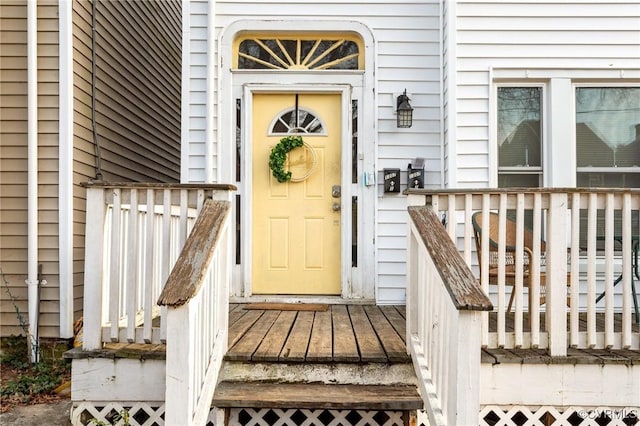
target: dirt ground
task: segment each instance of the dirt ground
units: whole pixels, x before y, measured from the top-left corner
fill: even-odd
[[[38,426],[42,425],[61,426],[66,426],[71,425],[69,418],[71,404],[71,400],[68,398],[54,400],[48,403],[30,405],[14,406],[8,411],[0,415],[0,425],[25,426]]]
[[[65,385],[60,386],[58,393],[42,394],[34,396],[27,402],[13,397],[2,397],[0,404],[0,425],[31,426],[47,425],[56,426],[66,426],[71,425],[69,418],[71,405],[70,394],[69,377],[64,378]],[[0,383],[5,383],[16,378],[21,371],[9,368],[5,365],[0,365]]]

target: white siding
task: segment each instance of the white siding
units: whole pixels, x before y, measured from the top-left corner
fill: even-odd
[[[439,0],[415,0],[399,1],[383,0],[319,1],[313,2],[286,0],[275,2],[264,0],[236,0],[215,2],[216,40],[228,25],[237,20],[308,20],[357,21],[371,29],[375,42],[375,107],[364,106],[366,113],[376,116],[377,141],[362,141],[371,144],[366,148],[377,150],[378,181],[381,182],[382,169],[388,167],[400,168],[404,173],[408,163],[418,156],[426,159],[426,181],[429,186],[440,187],[441,178],[439,35]],[[206,156],[208,150],[204,147],[207,121],[201,114],[206,111],[206,63],[207,9],[205,1],[190,1],[189,45],[191,50],[188,81],[189,101],[187,167],[186,181],[201,182],[206,175]],[[378,279],[377,298],[380,303],[404,303],[405,272],[406,204],[404,196],[384,196],[380,187],[378,193],[378,216],[376,242],[378,261]],[[410,129],[397,129],[395,123],[395,97],[406,89],[411,98],[411,103],[414,108],[414,126]],[[228,66],[230,58],[215,59],[214,63]],[[210,146],[211,154],[219,153],[219,146]],[[231,147],[236,141],[218,141]],[[220,171],[214,169],[211,176],[220,176]],[[214,157],[211,162],[214,168],[218,161]],[[406,182],[406,174],[402,173],[403,186]],[[218,110],[220,101],[214,96]],[[211,87],[218,87],[216,79]],[[213,141],[217,140],[214,128]],[[213,124],[219,117],[213,116]]]
[[[456,139],[457,188],[485,187],[491,184],[490,158],[489,115],[489,102],[491,70],[502,69],[531,69],[554,70],[555,77],[578,70],[621,70],[638,69],[640,65],[640,3],[628,0],[603,2],[570,0],[559,2],[554,1],[524,0],[515,2],[501,1],[459,0],[456,4],[456,83],[456,110],[455,123],[447,121],[448,126],[455,125]]]
[[[208,2],[204,0],[191,0],[188,6],[188,21],[189,28],[183,29],[184,45],[188,48],[188,52],[183,52],[183,60],[186,64],[187,76],[183,76],[183,82],[187,83],[187,88],[183,87],[183,102],[186,102],[186,111],[183,104],[183,114],[187,113],[187,117],[183,117],[183,135],[182,148],[183,162],[182,181],[189,182],[207,182],[207,152],[216,153],[215,146],[211,147],[209,152],[206,148],[207,134],[207,87],[208,33],[209,9]],[[215,164],[213,157],[210,164]],[[212,72],[212,78],[216,74]],[[209,173],[215,173],[214,169]]]

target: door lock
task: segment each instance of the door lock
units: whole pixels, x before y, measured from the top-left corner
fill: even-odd
[[[336,202],[332,204],[332,209],[334,212],[338,212],[341,211],[341,204],[337,202]]]
[[[332,188],[332,197],[335,198],[340,198],[341,196],[341,186],[339,185],[333,185]]]

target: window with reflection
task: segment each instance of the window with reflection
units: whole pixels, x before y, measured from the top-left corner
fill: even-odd
[[[503,187],[537,187],[541,185],[542,173],[542,87],[498,87],[497,100],[498,186]]]
[[[578,187],[640,187],[640,87],[577,87],[575,91],[577,183]]]

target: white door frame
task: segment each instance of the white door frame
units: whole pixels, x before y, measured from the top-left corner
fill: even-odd
[[[242,246],[247,248],[252,247],[253,212],[252,199],[253,184],[252,167],[253,127],[253,94],[283,93],[312,94],[335,94],[341,96],[341,127],[340,131],[341,151],[341,174],[342,200],[351,200],[350,168],[351,160],[350,149],[352,145],[345,143],[351,140],[351,125],[349,120],[351,109],[351,90],[350,86],[289,85],[284,88],[280,85],[251,85],[244,85],[243,96],[243,124],[243,143],[244,151],[242,163],[245,195],[242,222],[242,228],[248,230],[243,234]],[[342,297],[346,298],[350,294],[351,280],[351,234],[352,226],[350,218],[352,209],[350,204],[342,201],[341,218],[341,241],[340,272]],[[243,254],[243,278],[244,295],[253,296],[251,282],[253,261],[252,256],[252,250],[246,249]],[[261,297],[274,298],[270,295]]]
[[[373,40],[370,32],[364,25],[350,21],[330,22],[295,22],[237,21],[227,27],[220,39],[220,55],[224,58],[231,58],[233,40],[238,32],[248,30],[273,30],[299,28],[299,31],[357,31],[364,38],[366,71],[289,71],[231,70],[228,66],[220,68],[218,91],[218,105],[220,109],[218,116],[218,176],[220,182],[236,183],[241,201],[241,264],[235,268],[231,294],[232,300],[330,301],[334,303],[341,301],[375,301],[376,260],[375,239],[377,198],[375,184],[368,186],[363,185],[363,174],[369,173],[375,176],[377,153],[376,133],[374,128],[376,113],[373,85]],[[323,296],[278,297],[274,296],[253,296],[251,290],[251,223],[251,149],[251,118],[252,94],[257,93],[289,92],[308,93],[342,93],[342,194],[343,206],[341,214],[342,228],[341,261],[342,295],[333,297]],[[351,100],[358,100],[358,183],[351,183]],[[242,176],[240,182],[236,182],[234,169],[236,137],[236,99],[242,99]],[[352,267],[351,254],[351,196],[358,197],[358,247],[357,267]]]

